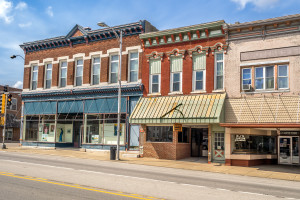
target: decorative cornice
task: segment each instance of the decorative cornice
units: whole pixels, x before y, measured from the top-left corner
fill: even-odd
[[[159,53],[156,51],[155,51],[150,54],[146,55],[147,61],[148,63],[150,59],[161,59],[162,62],[164,54],[163,52]]]
[[[111,28],[98,29],[93,31],[89,30],[85,30],[82,26],[76,24],[72,29],[66,36],[62,36],[53,38],[31,42],[24,43],[20,46],[23,50],[25,54],[31,52],[50,49],[62,47],[68,47],[66,46],[72,47],[77,44],[89,44],[90,42],[94,42],[104,40],[112,39],[116,38],[115,34],[113,33]],[[119,35],[121,30],[123,31],[123,37],[134,35],[138,35],[144,33],[145,27],[145,20],[142,21],[123,25],[113,27]],[[75,31],[79,31],[83,34],[80,36],[72,36],[77,32]]]

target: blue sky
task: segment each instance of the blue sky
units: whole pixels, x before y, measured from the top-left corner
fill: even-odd
[[[142,19],[146,19],[160,30],[190,25],[219,20],[223,19],[228,23],[251,21],[300,13],[300,0],[187,0],[183,1],[169,0],[74,0],[0,0],[0,85],[7,84],[11,86],[20,86],[23,79],[23,60],[19,57],[13,60],[9,57],[14,54],[25,55],[19,46],[21,43],[65,35],[72,29],[75,24],[91,27],[93,29],[98,29],[97,22],[103,21],[112,26],[138,21]]]

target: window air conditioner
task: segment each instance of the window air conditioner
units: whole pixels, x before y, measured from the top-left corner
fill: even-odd
[[[247,90],[251,90],[251,84],[247,84],[243,85],[243,86],[242,90],[246,91]]]

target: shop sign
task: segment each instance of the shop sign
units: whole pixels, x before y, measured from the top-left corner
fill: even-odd
[[[236,135],[235,142],[245,142],[246,140],[245,136],[243,135]]]
[[[182,132],[182,124],[173,124],[173,131],[175,131]]]
[[[296,131],[282,131],[281,130],[280,135],[285,136],[299,136],[300,134],[300,132]]]

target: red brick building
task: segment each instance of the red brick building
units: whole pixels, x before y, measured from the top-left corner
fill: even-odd
[[[131,117],[131,124],[141,124],[140,135],[140,141],[143,151],[143,156],[170,159],[180,159],[192,156],[198,157],[203,156],[207,156],[209,162],[213,161],[220,162],[224,162],[224,129],[218,125],[223,119],[223,104],[225,96],[224,79],[224,55],[227,49],[225,41],[225,34],[223,30],[224,21],[217,21],[215,22],[207,23],[155,32],[147,33],[140,35],[143,45],[144,56],[142,60],[142,82],[144,86],[143,98],[140,99]]]
[[[117,97],[118,85],[117,81],[119,62],[119,42],[115,34],[119,35],[122,30],[123,36],[121,76],[122,83],[121,114],[121,149],[131,149],[139,146],[138,141],[138,126],[129,126],[128,117],[140,96],[142,95],[143,87],[141,82],[142,47],[138,34],[158,30],[146,21],[137,22],[113,27],[94,30],[77,25],[65,36],[56,37],[22,44],[21,46],[25,53],[24,80],[24,86],[22,96],[24,103],[24,114],[23,145],[31,146],[64,147],[69,146],[87,148],[108,149],[117,143]]]

